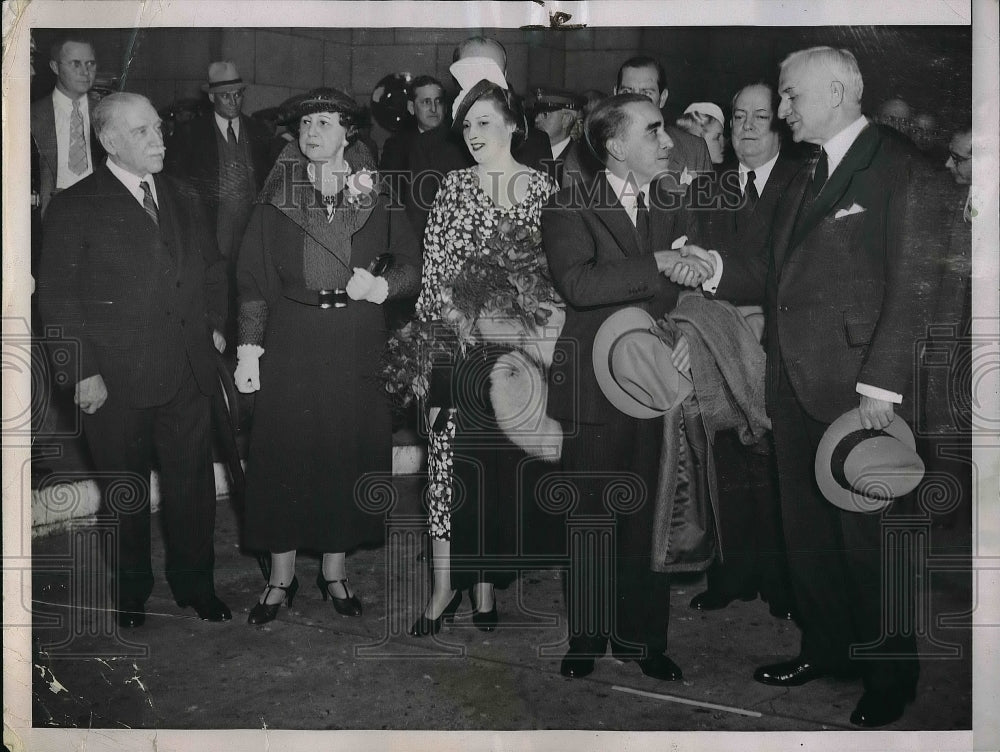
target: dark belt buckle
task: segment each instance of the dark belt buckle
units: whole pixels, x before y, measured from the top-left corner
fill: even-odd
[[[345,289],[338,289],[332,290],[324,289],[318,291],[319,308],[323,309],[336,308],[342,308],[347,307],[349,299]]]

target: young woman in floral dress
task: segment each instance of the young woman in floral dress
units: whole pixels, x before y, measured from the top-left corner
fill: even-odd
[[[432,593],[424,611],[410,629],[412,637],[437,633],[444,618],[453,615],[460,603],[462,590],[471,586],[474,625],[484,631],[493,631],[498,621],[494,588],[517,575],[508,562],[519,553],[519,529],[535,473],[524,469],[533,462],[522,448],[501,430],[495,405],[498,368],[515,349],[536,363],[539,350],[530,343],[540,330],[524,325],[509,311],[485,310],[471,311],[459,304],[457,283],[472,264],[488,269],[489,240],[512,228],[522,228],[522,235],[539,232],[542,207],[555,188],[545,174],[518,163],[510,153],[513,141],[524,136],[525,122],[521,107],[496,64],[481,57],[459,60],[451,69],[463,88],[455,105],[454,128],[460,128],[476,166],[448,173],[432,209],[425,233],[422,284],[416,308],[417,319],[425,323],[438,322],[463,343],[449,368],[434,369],[428,397],[430,434],[428,499],[433,558]],[[546,315],[557,314],[546,323],[554,324],[562,312],[556,309],[541,246],[534,246],[540,272],[529,282]],[[504,242],[491,246],[496,256]],[[518,291],[511,285],[510,298],[516,298]]]

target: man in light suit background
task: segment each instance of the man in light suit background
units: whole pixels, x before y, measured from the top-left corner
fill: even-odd
[[[39,153],[39,190],[41,211],[44,215],[53,194],[69,187],[92,173],[103,154],[99,140],[93,136],[91,125],[91,113],[98,100],[92,93],[97,71],[97,64],[94,48],[90,41],[76,34],[60,37],[51,47],[49,66],[58,78],[52,93],[32,103],[30,110],[30,125],[32,137]]]
[[[909,146],[862,115],[863,79],[851,52],[821,46],[793,53],[781,64],[779,116],[788,123],[794,140],[821,146],[817,160],[793,178],[776,211],[768,259],[747,259],[723,250],[706,289],[730,300],[764,292],[767,333],[767,410],[772,421],[779,478],[783,530],[802,638],[797,658],[758,668],[753,677],[762,683],[786,687],[800,685],[828,675],[863,677],[865,691],[849,720],[856,725],[875,728],[898,720],[914,695],[919,670],[914,633],[898,626],[913,624],[913,601],[883,604],[883,561],[898,561],[905,555],[882,537],[882,515],[845,511],[828,502],[818,490],[814,469],[817,446],[828,426],[844,413],[856,409],[863,429],[881,430],[900,418],[913,425],[915,352],[933,316],[940,273],[935,269],[939,229],[945,226],[945,203],[926,195],[927,186],[935,185],[930,166]],[[897,499],[885,514],[905,508],[910,499]],[[883,624],[882,610],[898,615],[897,624]],[[875,645],[873,654],[853,655],[852,648]],[[892,592],[905,593],[917,585],[902,582]]]
[[[149,478],[154,456],[159,462],[167,552],[166,576],[178,606],[192,606],[200,618],[216,622],[231,619],[230,611],[213,590],[215,487],[210,438],[210,396],[217,388],[214,347],[221,351],[225,344],[219,331],[225,312],[225,285],[220,264],[206,271],[204,257],[214,258],[214,240],[207,231],[200,207],[190,188],[161,174],[164,152],[159,116],[146,97],[118,92],[103,99],[94,110],[94,128],[109,156],[89,177],[54,197],[46,215],[38,285],[39,309],[45,325],[62,329],[62,339],[76,343],[67,360],[58,360],[57,382],[73,386],[88,445],[103,484],[103,511],[117,526],[118,565],[112,575],[117,595],[117,620],[120,627],[137,627],[145,622],[145,603],[152,590]]]

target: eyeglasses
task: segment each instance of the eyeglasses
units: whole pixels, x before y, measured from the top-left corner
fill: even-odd
[[[76,60],[70,61],[60,61],[59,64],[70,68],[77,72],[85,69],[89,71],[95,70],[97,66],[97,62],[93,60],[84,61]]]
[[[235,101],[243,99],[246,93],[242,90],[230,92],[218,92],[214,95],[224,100]]]
[[[950,158],[956,165],[961,164],[968,161],[971,161],[972,157],[971,153],[968,155],[961,155],[956,153],[952,151],[949,151]]]

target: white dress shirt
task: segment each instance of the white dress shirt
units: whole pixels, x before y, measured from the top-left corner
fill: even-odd
[[[778,157],[780,153],[776,153],[769,161],[756,168],[750,168],[740,162],[738,167],[739,177],[739,185],[741,191],[745,196],[749,170],[753,169],[755,173],[755,178],[754,182],[757,189],[758,196],[762,196],[764,189]]]
[[[570,144],[571,138],[567,136],[566,138],[559,142],[551,145],[551,150],[553,158],[558,158],[565,149]]]
[[[70,121],[74,102],[56,87],[52,93],[57,150],[57,162],[56,189],[61,190],[69,187],[93,172],[93,156],[90,148],[92,135],[89,112],[89,98],[86,94],[79,98],[79,107],[83,122],[85,144],[87,159],[87,169],[78,175],[69,170]]]
[[[640,193],[644,194],[647,208],[649,207],[648,195],[649,191],[649,182],[637,187],[632,183],[618,177],[606,169],[605,175],[617,198],[626,211],[633,225],[636,225],[637,209],[637,198]]]
[[[107,166],[112,173],[126,188],[135,197],[139,204],[145,209],[144,204],[144,193],[140,185],[144,180],[149,184],[153,198],[159,208],[159,202],[156,190],[156,186],[151,173],[147,173],[145,177],[140,178],[116,164],[110,157],[107,161]]]
[[[240,136],[240,121],[239,117],[235,118],[231,121],[228,119],[221,117],[218,113],[214,113],[215,120],[224,140],[228,140],[228,126],[230,122],[232,123],[234,133],[238,143]]]

